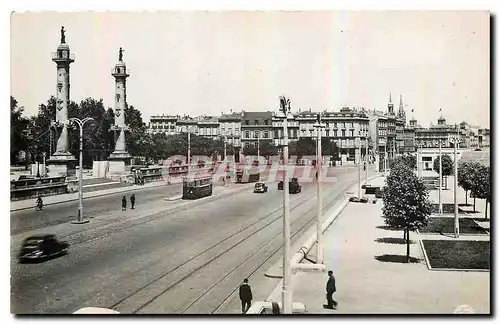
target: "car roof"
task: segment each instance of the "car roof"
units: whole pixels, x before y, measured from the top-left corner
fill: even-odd
[[[120,312],[111,309],[96,307],[84,307],[72,313],[75,314],[120,314]]]
[[[40,234],[38,235],[34,235],[26,238],[25,240],[30,240],[41,239],[52,238],[56,235],[50,234]]]

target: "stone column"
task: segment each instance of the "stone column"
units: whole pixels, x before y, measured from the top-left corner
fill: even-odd
[[[126,167],[130,164],[131,156],[126,149],[126,132],[129,128],[125,123],[126,94],[126,80],[129,75],[125,62],[123,60],[123,49],[120,47],[119,54],[119,58],[118,62],[112,70],[111,74],[115,79],[115,108],[114,112],[115,116],[115,123],[111,129],[119,133],[116,142],[114,152],[109,157],[110,164],[109,171],[112,176],[120,176],[125,175]]]
[[[49,176],[74,175],[76,163],[77,161],[69,151],[68,128],[69,124],[68,117],[68,108],[70,97],[70,64],[74,62],[74,55],[70,51],[69,45],[65,42],[65,31],[63,26],[61,29],[61,42],[56,51],[52,53],[52,61],[56,62],[57,68],[56,99],[56,112],[55,121],[52,122],[51,126],[58,130],[59,135],[55,152],[47,161],[49,172]]]

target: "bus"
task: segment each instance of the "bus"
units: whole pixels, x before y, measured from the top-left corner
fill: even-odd
[[[212,174],[206,172],[202,174],[197,174],[193,177],[185,177],[183,180],[183,190],[182,199],[197,199],[212,195],[213,184],[212,181]]]

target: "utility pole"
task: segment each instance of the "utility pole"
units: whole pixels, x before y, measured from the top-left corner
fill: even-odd
[[[385,140],[384,149],[384,176],[387,177],[387,151],[388,139],[386,136]]]
[[[289,190],[288,167],[288,132],[287,125],[290,113],[290,99],[280,96],[280,105],[281,111],[279,115],[283,120],[283,129],[284,133],[283,146],[283,207],[284,211],[283,216],[283,237],[284,241],[283,266],[282,297],[283,314],[292,314],[292,299],[291,282],[292,276],[291,272],[290,235],[290,213]]]
[[[76,221],[72,221],[71,223],[76,224],[81,224],[89,222],[89,220],[84,220],[83,217],[83,128],[84,124],[88,121],[93,121],[93,118],[87,117],[82,120],[78,118],[70,118],[69,121],[76,123],[79,127],[80,134],[79,151],[79,199],[78,216]]]

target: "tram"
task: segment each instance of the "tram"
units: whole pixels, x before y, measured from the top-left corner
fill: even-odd
[[[185,177],[183,180],[183,190],[182,199],[189,199],[189,200],[202,198],[207,196],[211,196],[213,191],[212,174],[208,172],[203,173],[194,175],[194,177]]]
[[[260,179],[260,175],[258,165],[253,164],[251,168],[246,169],[243,165],[238,166],[236,172],[236,182],[239,183],[245,183],[258,182]]]

